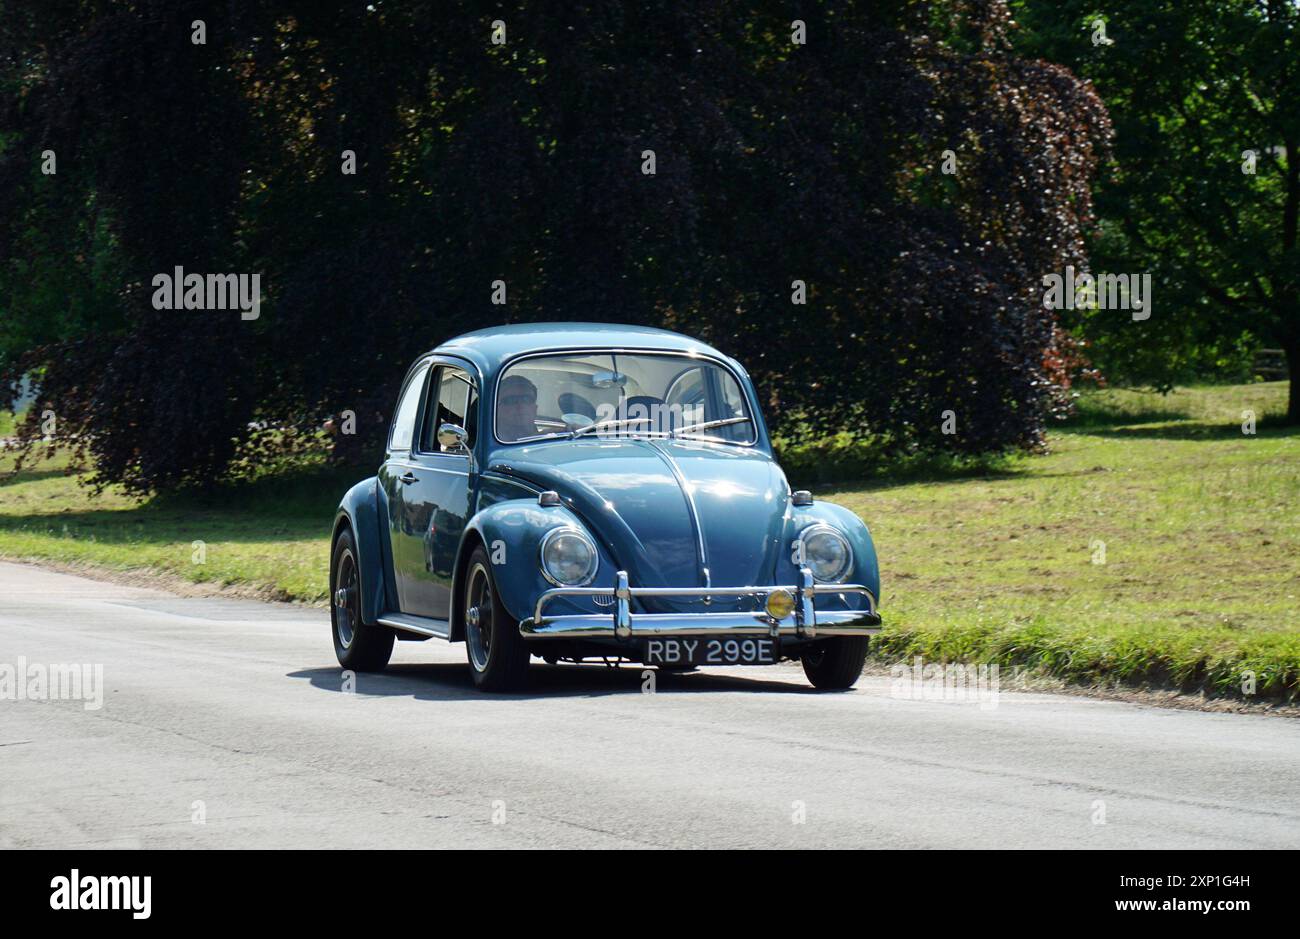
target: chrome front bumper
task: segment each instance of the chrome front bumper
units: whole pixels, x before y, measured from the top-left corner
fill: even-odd
[[[856,584],[816,584],[809,568],[801,568],[799,585],[689,588],[630,587],[626,571],[619,571],[613,594],[615,603],[611,614],[579,614],[545,617],[544,608],[552,600],[563,597],[610,596],[611,588],[563,587],[545,591],[536,601],[533,616],[520,622],[520,634],[526,638],[556,638],[563,639],[656,637],[725,634],[814,639],[820,636],[859,636],[879,633],[881,619],[876,609],[876,598],[867,587]],[[761,609],[750,612],[700,613],[631,613],[632,597],[712,598],[725,596],[755,596]],[[813,599],[818,593],[826,595],[854,593],[867,597],[867,610],[815,610]],[[763,610],[767,595],[780,588],[789,591],[795,598],[795,612],[779,621]]]

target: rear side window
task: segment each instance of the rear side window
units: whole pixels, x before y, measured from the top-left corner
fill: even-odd
[[[414,436],[414,426],[420,401],[429,369],[429,363],[424,363],[415,372],[406,386],[399,401],[390,432],[389,450],[409,450]]]

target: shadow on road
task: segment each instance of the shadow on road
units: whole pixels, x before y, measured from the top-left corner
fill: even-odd
[[[474,689],[467,665],[443,663],[415,664],[394,664],[382,673],[357,673],[352,693],[364,696],[404,696],[424,700],[452,700],[472,697],[517,699],[573,696],[586,697],[642,693],[642,667],[634,665],[612,668],[602,665],[533,665],[530,670],[530,687],[522,692],[510,694],[485,694]],[[656,694],[670,694],[735,691],[793,694],[824,694],[809,686],[760,678],[761,670],[752,678],[701,672],[684,674],[655,673]],[[306,669],[289,673],[287,677],[308,680],[316,689],[344,694],[343,669],[334,667]]]

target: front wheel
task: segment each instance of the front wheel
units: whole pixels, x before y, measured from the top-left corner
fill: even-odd
[[[360,671],[381,671],[386,667],[391,656],[395,637],[392,630],[377,624],[364,624],[361,612],[360,578],[355,543],[351,531],[345,529],[335,543],[331,561],[330,587],[332,632],[337,661],[345,668]]]
[[[512,691],[523,687],[527,683],[530,654],[525,641],[520,635],[517,621],[511,617],[500,600],[495,585],[488,554],[480,545],[472,553],[466,569],[466,586],[464,594],[464,615],[467,655],[474,683],[480,690],[497,692]]]
[[[822,641],[801,655],[804,671],[811,684],[818,689],[835,690],[851,688],[861,675],[868,651],[869,637],[865,636],[834,637]]]

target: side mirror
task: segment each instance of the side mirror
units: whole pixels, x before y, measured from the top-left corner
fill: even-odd
[[[445,451],[455,452],[457,451],[468,452],[468,433],[463,427],[450,423],[444,423],[439,426],[437,440],[441,448]]]

